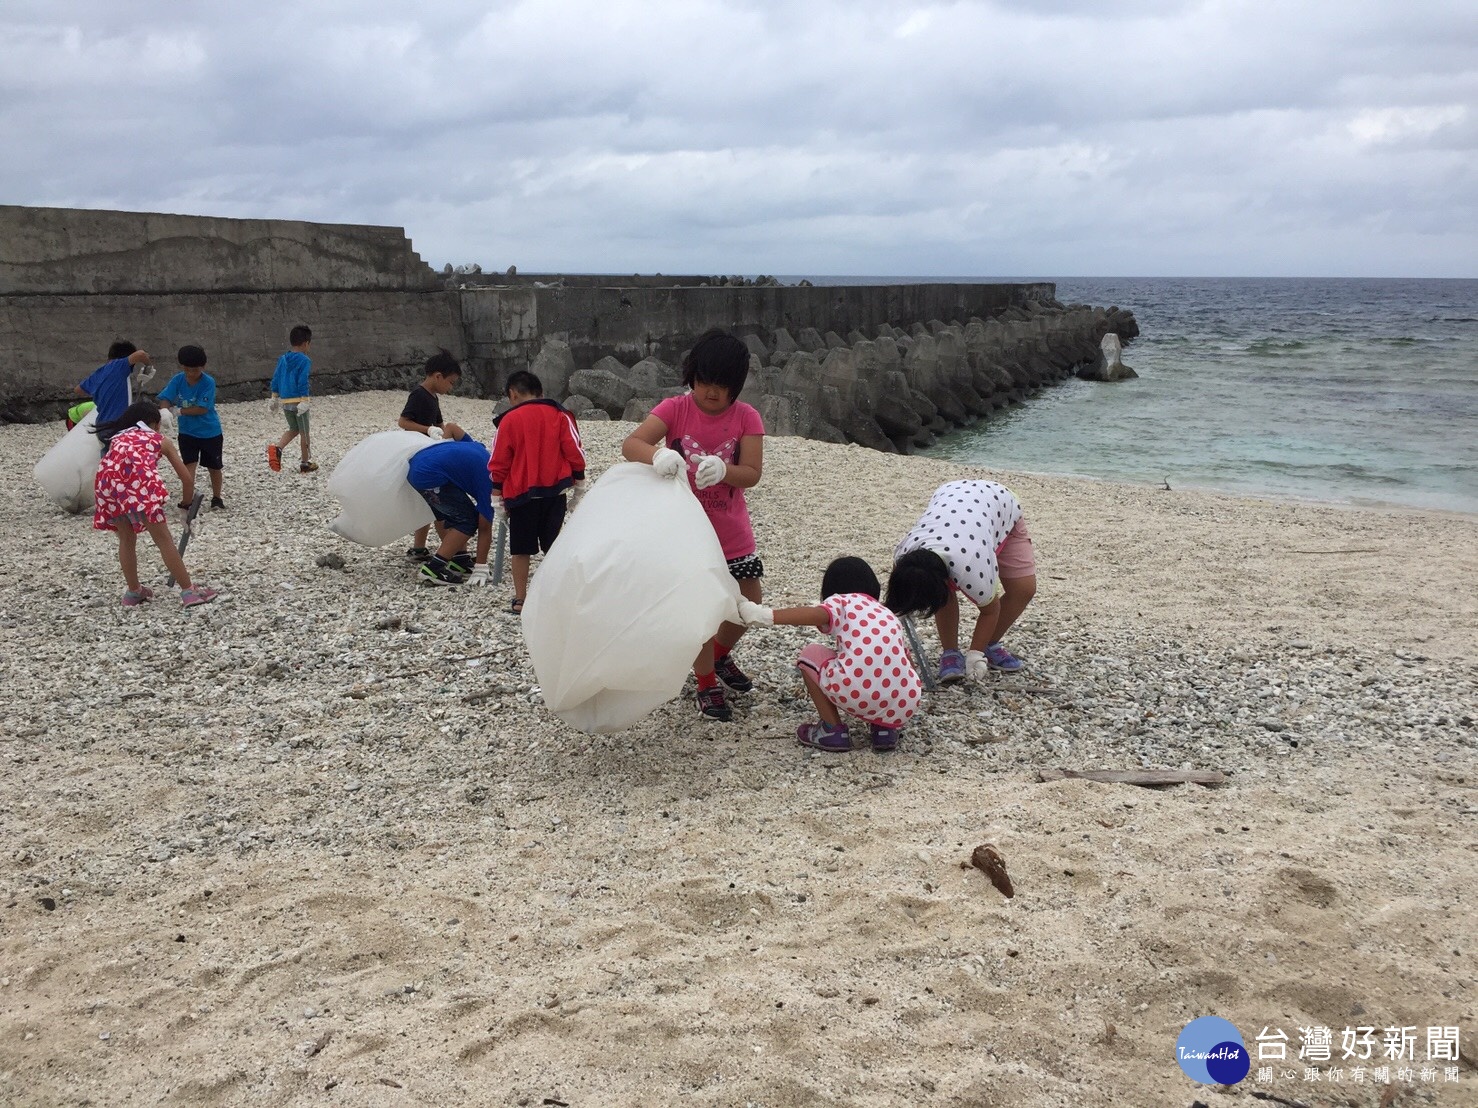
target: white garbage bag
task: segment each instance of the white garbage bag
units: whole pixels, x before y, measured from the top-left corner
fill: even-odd
[[[661,478],[646,464],[622,463],[610,468],[583,498],[535,575],[523,611],[524,637],[546,706],[567,723],[589,733],[624,730],[680,693],[700,649],[726,618],[734,618],[739,593],[712,527],[686,481]]]
[[[434,440],[420,433],[397,429],[372,434],[352,447],[331,473],[327,488],[340,502],[341,514],[329,524],[330,529],[342,537],[366,546],[377,547],[391,543],[433,522],[433,513],[423,498],[407,482],[408,463],[415,453],[434,444]]]
[[[51,501],[68,512],[75,514],[92,509],[95,502],[94,484],[102,450],[93,429],[96,423],[96,409],[88,412],[34,467],[33,473]]]

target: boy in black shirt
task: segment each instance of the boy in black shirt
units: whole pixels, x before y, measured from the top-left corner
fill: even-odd
[[[398,421],[398,426],[403,429],[425,434],[434,439],[463,440],[466,436],[462,428],[454,422],[444,422],[438,398],[453,391],[461,377],[461,368],[449,352],[443,349],[427,360],[422,383],[411,391]],[[412,547],[406,551],[407,556],[417,561],[427,561],[431,555],[427,546],[429,526],[418,529],[414,534]]]

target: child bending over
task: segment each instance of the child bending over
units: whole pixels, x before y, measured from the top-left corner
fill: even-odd
[[[444,421],[438,398],[452,392],[460,381],[462,372],[459,364],[448,351],[443,349],[428,359],[421,384],[410,392],[398,420],[398,427],[439,439],[462,440],[466,434],[458,424]],[[431,556],[427,544],[430,525],[416,529],[411,546],[405,553],[415,561],[426,562]],[[442,537],[442,528],[437,533]]]
[[[137,533],[146,531],[154,542],[167,569],[181,587],[181,602],[185,608],[207,603],[218,596],[214,590],[194,584],[170,534],[164,510],[168,492],[157,471],[161,454],[167,458],[182,482],[186,504],[193,500],[193,478],[173,444],[160,434],[161,411],[154,403],[142,401],[130,405],[114,423],[97,426],[98,436],[109,435],[109,445],[100,462],[95,481],[94,529],[115,531],[119,541],[119,560],[127,586],[121,602],[129,608],[153,599],[154,592],[140,583],[136,546]]]
[[[901,617],[916,612],[934,615],[942,649],[939,670],[941,684],[983,677],[990,668],[1010,673],[1021,669],[1024,663],[1005,648],[1002,640],[1036,593],[1036,570],[1033,547],[1019,500],[1006,487],[989,481],[961,480],[938,487],[921,518],[895,549],[895,569],[890,577],[886,604]],[[959,651],[960,608],[957,593],[962,593],[979,608],[968,653]]]

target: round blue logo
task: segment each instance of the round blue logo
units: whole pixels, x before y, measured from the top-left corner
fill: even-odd
[[[1240,1033],[1228,1020],[1213,1016],[1204,1016],[1191,1021],[1183,1030],[1176,1042],[1176,1060],[1185,1074],[1198,1083],[1232,1085],[1245,1078],[1251,1067],[1250,1056]]]

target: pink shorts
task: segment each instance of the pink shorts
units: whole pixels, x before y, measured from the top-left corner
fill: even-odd
[[[1016,579],[1035,576],[1036,572],[1033,544],[1023,516],[1014,526],[996,553],[1000,579]]]
[[[797,667],[807,672],[820,683],[822,673],[826,666],[837,657],[835,651],[820,643],[809,643],[802,649],[796,663]]]

